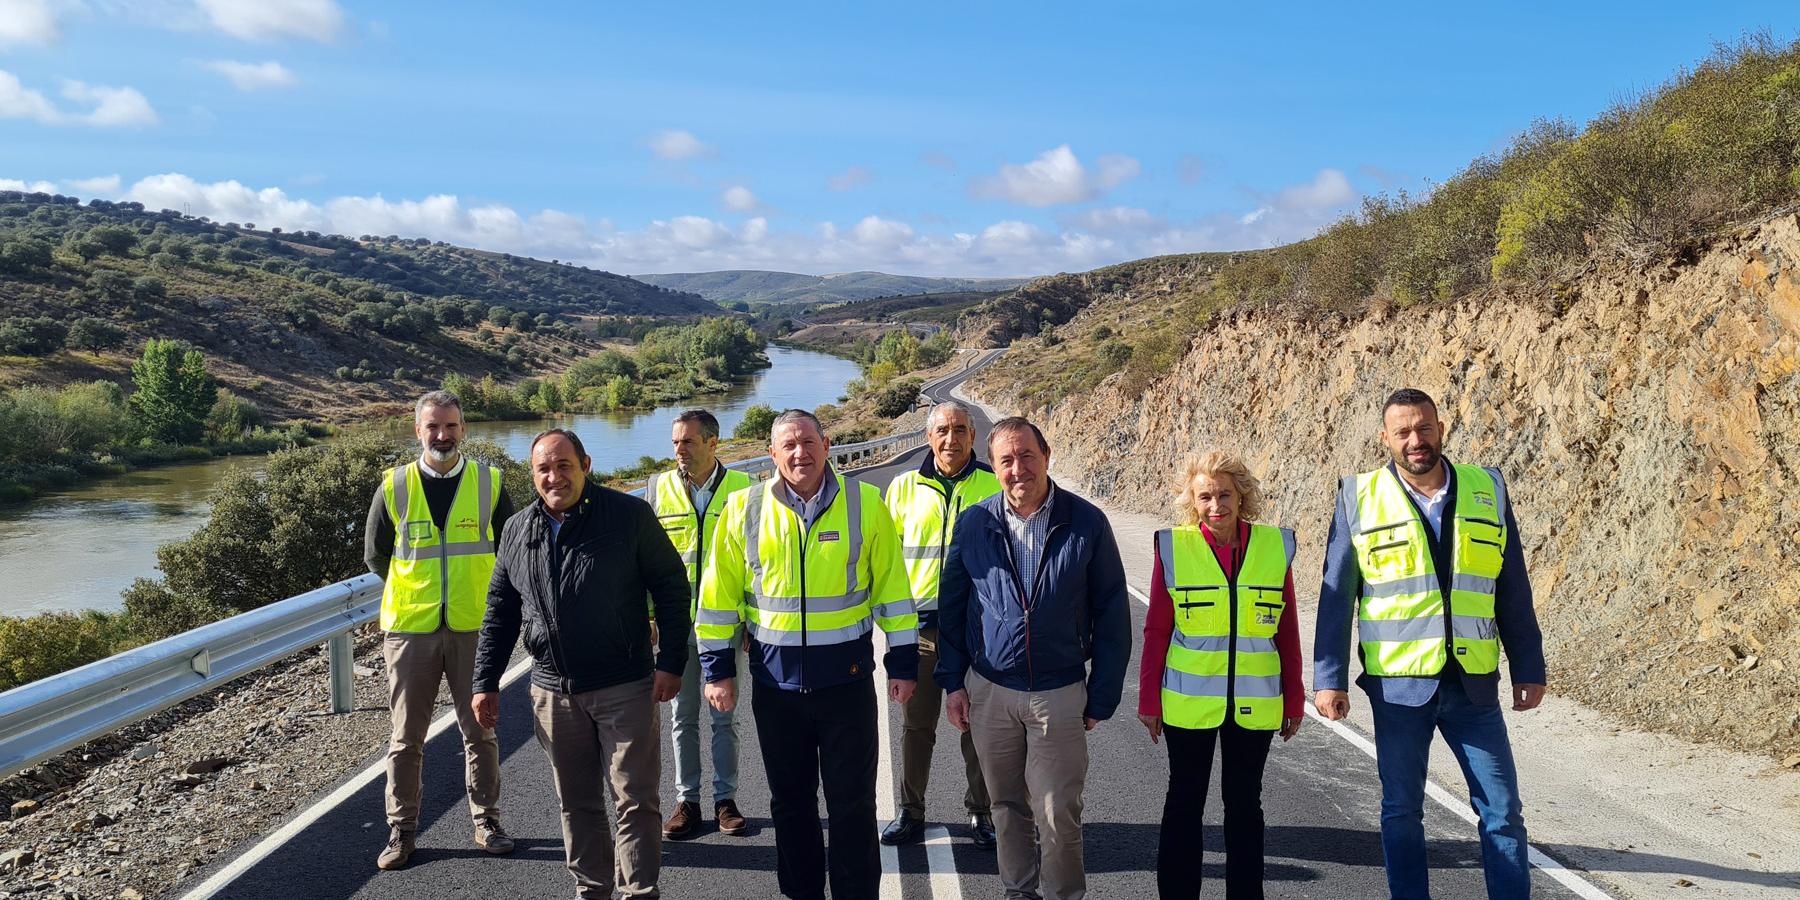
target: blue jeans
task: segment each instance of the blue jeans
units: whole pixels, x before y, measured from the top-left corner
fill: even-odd
[[[1470,787],[1472,807],[1478,816],[1484,872],[1490,900],[1529,898],[1530,890],[1528,848],[1516,773],[1500,706],[1472,705],[1459,679],[1444,679],[1435,695],[1422,706],[1408,707],[1369,697],[1374,717],[1379,774],[1383,790],[1381,834],[1390,893],[1393,900],[1430,900],[1422,815],[1429,749],[1434,731],[1441,731],[1460,765]]]
[[[713,800],[715,804],[734,799],[738,781],[738,739],[735,727],[735,712],[719,712],[703,699],[701,666],[695,637],[690,632],[688,644],[688,659],[679,692],[672,702],[672,741],[674,749],[678,802],[699,802],[701,777],[699,711],[703,707],[710,713],[712,729],[711,754],[713,769]]]

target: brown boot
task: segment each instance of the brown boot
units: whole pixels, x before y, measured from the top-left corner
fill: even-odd
[[[702,820],[701,811],[698,802],[685,801],[678,803],[675,813],[669,818],[664,827],[664,835],[666,839],[677,841],[687,840],[697,836]]]
[[[732,799],[728,799],[717,802],[715,812],[715,817],[720,833],[735,836],[744,834],[747,829],[747,821],[740,813]]]
[[[502,828],[497,818],[486,817],[476,821],[474,828],[474,840],[477,846],[481,847],[491,854],[502,855],[511,853],[515,847],[514,841]]]
[[[390,834],[390,840],[378,857],[377,864],[381,870],[395,870],[403,868],[407,865],[415,849],[415,832],[393,828]]]

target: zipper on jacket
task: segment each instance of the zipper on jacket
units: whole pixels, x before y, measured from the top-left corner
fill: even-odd
[[[1236,705],[1235,691],[1236,641],[1238,634],[1238,578],[1241,573],[1242,564],[1238,555],[1240,547],[1248,542],[1248,536],[1240,532],[1238,545],[1231,547],[1232,570],[1227,576],[1229,594],[1227,690],[1225,715],[1227,720],[1235,721]]]
[[[562,659],[560,652],[560,628],[557,615],[560,607],[560,580],[562,567],[561,550],[558,546],[560,530],[552,532],[540,521],[537,526],[544,529],[551,550],[548,560],[551,564],[549,583],[551,598],[549,609],[544,610],[547,646],[559,680],[565,689],[569,683],[570,674]]]

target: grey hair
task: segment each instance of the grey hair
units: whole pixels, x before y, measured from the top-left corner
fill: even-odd
[[[778,415],[771,425],[770,436],[770,445],[774,444],[776,432],[783,426],[800,422],[809,422],[820,437],[824,437],[824,431],[821,423],[812,412],[796,408],[787,410]]]
[[[434,390],[426,393],[419,397],[415,404],[415,423],[422,420],[424,410],[427,406],[442,408],[455,408],[461,413],[460,399],[454,393],[447,390]]]
[[[716,417],[708,411],[703,409],[689,409],[677,415],[673,420],[674,424],[691,423],[697,423],[704,437],[710,439],[715,439],[719,437],[720,429],[719,423]]]
[[[960,413],[972,423],[974,419],[973,412],[969,405],[954,399],[950,399],[939,402],[932,406],[928,414],[926,422],[927,428],[942,414],[955,413]]]

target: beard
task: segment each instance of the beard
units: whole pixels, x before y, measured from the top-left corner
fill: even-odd
[[[1441,459],[1441,446],[1428,446],[1428,459],[1422,462],[1416,462],[1410,459],[1403,450],[1391,453],[1398,466],[1409,473],[1415,475],[1423,475],[1433,470],[1438,464]]]
[[[425,451],[427,458],[434,462],[442,464],[451,462],[457,458],[459,451],[459,444],[451,444],[447,447],[442,447],[435,444],[426,446]]]

